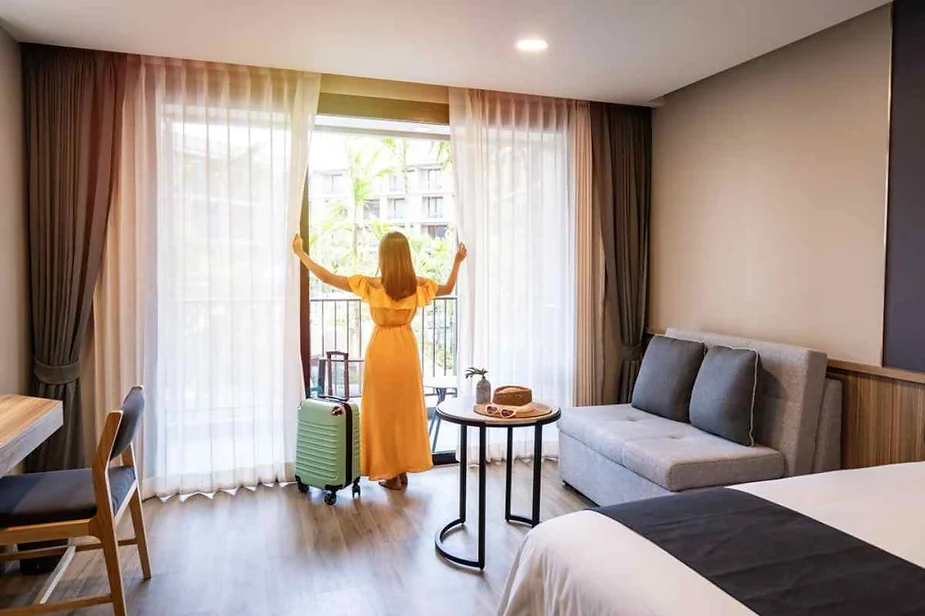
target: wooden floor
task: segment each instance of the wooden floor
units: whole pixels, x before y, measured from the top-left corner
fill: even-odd
[[[450,465],[413,477],[406,493],[391,492],[364,481],[360,498],[351,501],[345,489],[334,507],[323,505],[321,493],[313,490],[310,498],[298,492],[294,485],[239,489],[236,495],[194,496],[183,501],[148,499],[144,504],[154,577],[145,583],[141,578],[137,553],[133,547],[121,549],[129,613],[178,616],[197,614],[272,615],[339,614],[350,615],[493,614],[514,555],[528,529],[503,522],[504,465],[492,465],[488,473],[486,570],[476,573],[448,565],[434,553],[434,532],[457,514],[458,502],[458,468]],[[102,556],[86,552],[78,554],[53,598],[108,592]],[[555,462],[544,462],[542,516],[543,520],[587,507],[589,503],[561,483]],[[45,576],[24,577],[14,569],[0,579],[0,606],[20,605],[30,602]],[[516,462],[514,474],[514,512],[529,516],[531,465]],[[469,471],[469,521],[475,523],[477,500],[477,473]],[[451,545],[474,549],[474,527],[451,538]],[[84,615],[111,614],[111,608],[101,607],[75,612]],[[130,535],[130,521],[125,516],[122,536]]]

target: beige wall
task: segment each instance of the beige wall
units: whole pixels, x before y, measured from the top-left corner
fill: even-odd
[[[27,231],[24,198],[23,162],[24,156],[20,58],[19,46],[4,30],[0,29],[0,393],[24,393],[27,387],[31,356],[29,341],[29,299],[27,253]]]
[[[873,364],[880,364],[884,283],[884,240],[888,139],[889,68],[891,43],[890,12],[888,6],[669,95],[654,114],[650,326],[657,329],[672,326],[699,328],[808,346],[828,352],[831,357]]]

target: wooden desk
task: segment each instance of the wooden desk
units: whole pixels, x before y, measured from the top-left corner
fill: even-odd
[[[31,452],[63,425],[63,410],[61,401],[15,395],[0,395],[0,476],[7,474]]]

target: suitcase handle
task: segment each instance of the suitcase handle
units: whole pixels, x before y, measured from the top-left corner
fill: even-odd
[[[349,353],[337,351],[326,351],[328,377],[327,394],[323,398],[341,403],[331,410],[332,416],[344,415],[347,436],[345,462],[345,481],[349,482],[353,473],[354,451],[353,453],[354,438],[353,413],[349,405],[350,390],[349,385]],[[333,394],[334,383],[333,376],[333,364],[335,360],[343,361],[344,370],[344,397],[338,397]]]
[[[326,351],[327,387],[327,392],[323,393],[319,398],[345,403],[349,401],[349,356],[347,352],[333,351]],[[334,395],[333,390],[334,386],[333,371],[333,365],[335,360],[341,361],[344,366],[344,397]],[[335,411],[331,414],[337,414]]]

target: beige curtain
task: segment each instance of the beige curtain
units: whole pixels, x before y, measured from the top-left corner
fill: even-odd
[[[156,166],[154,145],[154,99],[140,87],[141,60],[136,56],[129,59],[126,100],[123,109],[121,172],[109,221],[100,275],[93,297],[93,320],[85,344],[88,360],[83,364],[82,377],[91,386],[82,391],[85,413],[84,422],[91,430],[85,430],[86,440],[95,443],[101,433],[107,412],[118,407],[123,397],[133,385],[155,383],[155,366],[147,360],[145,349],[153,343],[156,320],[153,291],[156,284],[155,208],[149,206],[156,201]],[[136,441],[136,463],[140,469],[139,477],[144,477],[144,463],[150,417],[146,416]],[[149,387],[146,393],[148,406],[152,406],[153,389]]]
[[[109,223],[101,276],[95,292],[91,353],[83,374],[91,379],[94,439],[107,409],[115,408],[132,384],[145,384],[148,405],[138,441],[141,485],[144,496],[205,492],[289,478],[295,445],[288,431],[303,393],[298,352],[298,267],[288,248],[291,235],[297,230],[311,134],[320,83],[317,74],[136,56],[131,63],[123,134],[122,179]]]
[[[592,198],[592,155],[590,109],[589,103],[577,103],[576,113],[570,117],[571,150],[573,154],[576,196],[576,247],[577,253],[576,316],[575,403],[579,406],[597,405],[602,403],[603,363],[603,317],[604,270],[603,265],[603,246],[600,231],[600,221],[594,212]]]

